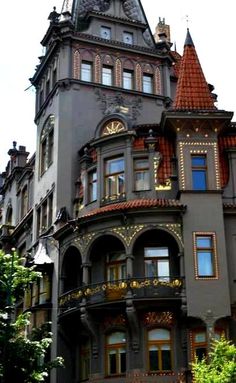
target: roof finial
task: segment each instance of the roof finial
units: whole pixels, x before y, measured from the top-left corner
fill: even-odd
[[[185,15],[186,23],[187,29],[189,29],[189,15]]]
[[[49,13],[48,20],[50,20],[51,23],[56,22],[60,21],[59,20],[60,15],[61,14],[57,13],[56,8],[54,5],[53,10],[50,14]]]

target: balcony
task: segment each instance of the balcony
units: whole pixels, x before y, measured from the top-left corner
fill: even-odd
[[[119,280],[112,282],[108,282],[108,281],[95,284],[87,285],[74,289],[60,296],[59,301],[59,307],[63,313],[70,310],[78,308],[81,301],[85,299],[88,305],[92,305],[108,303],[121,301],[126,297],[128,292],[132,294],[134,300],[151,299],[172,299],[181,298],[180,292],[181,293],[183,285],[183,281],[180,277],[173,278],[167,277],[159,278],[150,278],[134,278]]]

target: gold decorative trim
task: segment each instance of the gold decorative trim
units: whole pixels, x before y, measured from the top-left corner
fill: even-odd
[[[82,254],[83,254],[89,245],[93,238],[96,234],[97,233],[90,233],[78,237],[75,241],[75,242],[80,250]]]
[[[182,228],[181,224],[159,224],[158,227],[163,228],[163,227],[167,229],[171,232],[175,234],[175,235],[179,240],[182,246],[184,246],[182,235]]]
[[[168,311],[169,312],[149,312],[144,314],[144,325],[149,326],[157,326],[155,325],[162,326],[172,326],[174,322],[174,317],[173,313]]]
[[[142,70],[140,64],[137,64],[135,69],[136,73],[136,86],[137,90],[141,92],[142,90]]]
[[[164,184],[160,184],[157,186],[155,188],[156,191],[168,191],[172,189],[171,180],[172,179],[166,179],[165,183]]]
[[[94,78],[96,83],[100,83],[101,81],[101,59],[99,55],[96,55],[95,60],[94,74]]]
[[[73,66],[73,77],[76,79],[80,79],[80,52],[77,50],[74,51]]]
[[[159,68],[158,66],[155,70],[154,82],[155,90],[155,94],[160,95],[162,91],[161,82],[161,73]]]
[[[190,142],[185,142],[181,141],[179,144],[180,158],[180,178],[181,186],[182,190],[185,190],[186,186],[185,172],[184,161],[184,147],[188,146],[192,146],[193,147],[190,152],[190,153],[195,154],[203,154],[201,153],[207,154],[207,150],[205,149],[199,149],[200,146],[207,147],[213,147],[214,159],[215,170],[216,178],[216,189],[221,191],[220,174],[219,157],[218,146],[216,142],[196,142],[198,141]]]
[[[117,87],[122,87],[122,67],[120,59],[117,59],[115,65],[115,83]]]
[[[133,225],[129,226],[118,227],[111,229],[111,231],[120,236],[124,241],[128,247],[129,247],[133,239],[145,226],[143,225]]]

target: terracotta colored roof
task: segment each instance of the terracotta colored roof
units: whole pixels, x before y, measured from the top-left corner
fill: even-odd
[[[173,73],[178,79],[179,75],[179,74],[181,62],[182,57],[178,52],[174,51],[170,51],[171,56],[174,58],[175,62],[175,64],[174,62],[172,67],[173,71]]]
[[[95,209],[84,215],[81,218],[94,216],[109,212],[122,211],[129,210],[127,209],[149,208],[155,207],[158,208],[163,208],[172,207],[182,208],[184,207],[180,202],[176,200],[162,199],[135,199],[137,200],[132,200],[127,202],[123,202],[111,204],[97,209]]]
[[[214,101],[212,97],[198,58],[196,50],[188,29],[184,49],[184,51],[180,66],[176,94],[173,106],[173,109],[178,110],[215,110]]]
[[[236,136],[226,136],[224,137],[219,137],[219,156],[220,162],[221,186],[224,187],[227,185],[229,178],[229,164],[227,156],[227,153],[225,153],[225,150],[231,148],[235,148],[236,146]]]

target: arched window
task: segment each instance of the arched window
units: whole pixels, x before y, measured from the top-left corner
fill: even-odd
[[[45,124],[41,134],[40,141],[40,175],[41,175],[46,171],[53,161],[54,136],[54,116],[50,115]]]
[[[148,358],[149,364],[148,368],[150,372],[165,371],[171,371],[172,369],[171,341],[171,334],[170,330],[162,328],[156,328],[148,331]]]
[[[109,334],[106,339],[106,367],[107,375],[117,375],[124,374],[126,371],[126,336],[125,332],[114,332],[110,334]]]

